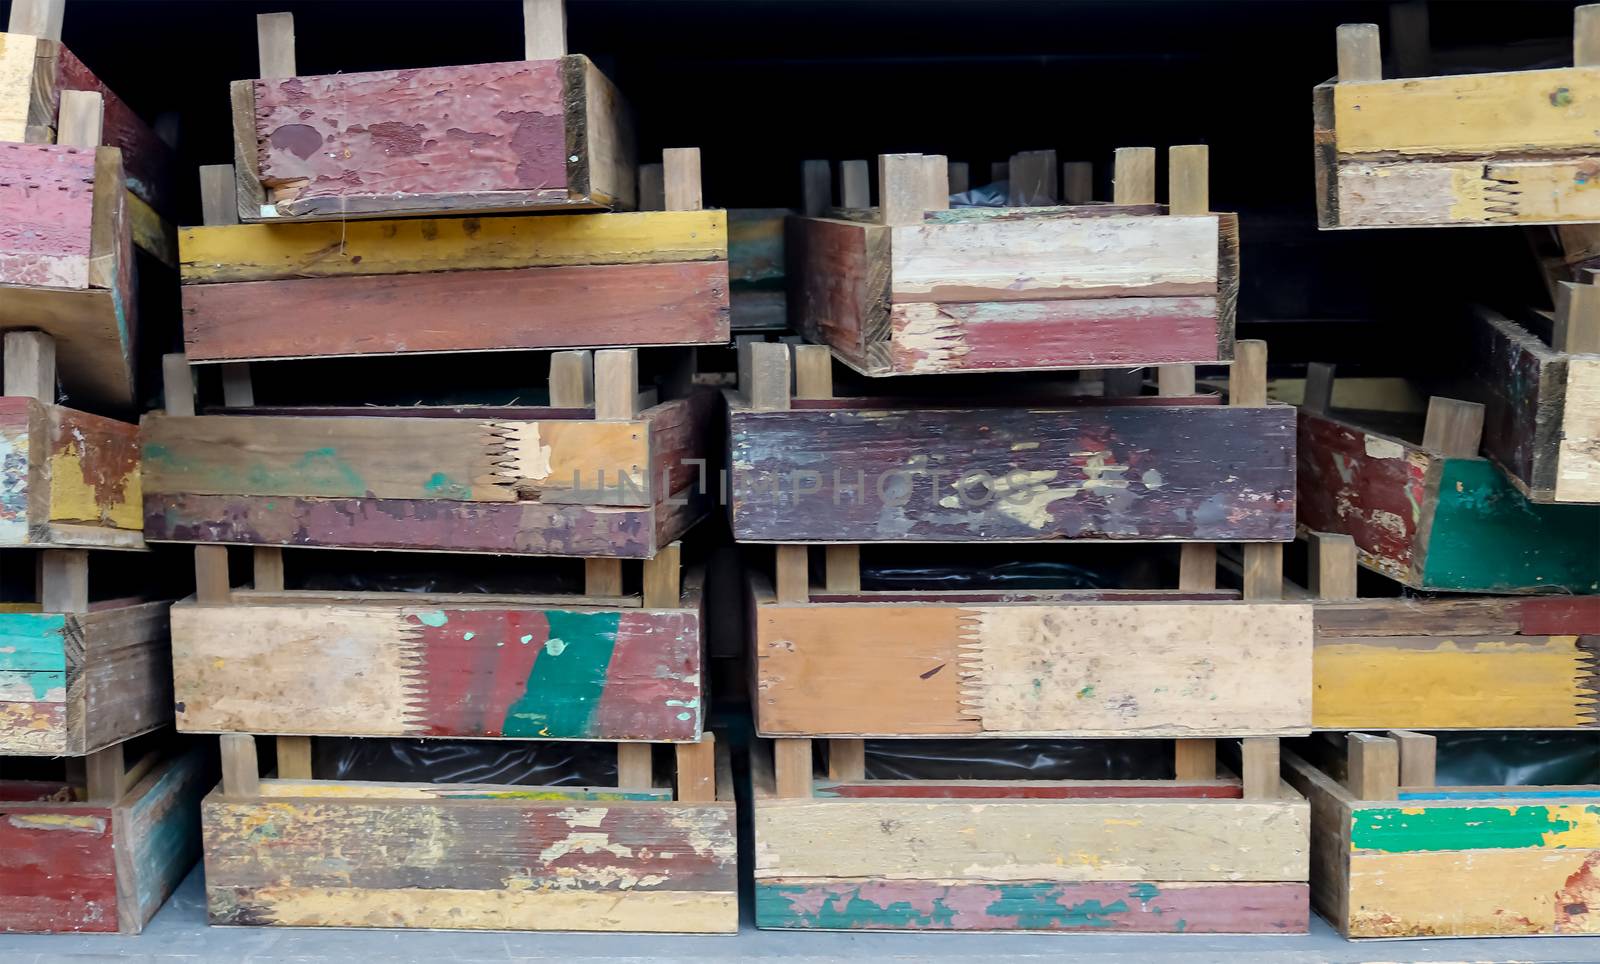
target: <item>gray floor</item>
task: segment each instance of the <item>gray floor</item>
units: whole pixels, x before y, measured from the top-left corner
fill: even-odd
[[[1114,935],[880,934],[756,931],[747,920],[740,935],[723,937],[420,932],[206,927],[201,876],[197,868],[141,936],[129,938],[102,935],[0,936],[0,963],[15,964],[86,960],[143,961],[316,962],[404,964],[408,962],[613,961],[780,961],[985,959],[994,960],[1087,960],[1111,962],[1226,962],[1230,964],[1338,964],[1362,962],[1600,962],[1600,937],[1345,943],[1317,918],[1308,937],[1225,937]]]

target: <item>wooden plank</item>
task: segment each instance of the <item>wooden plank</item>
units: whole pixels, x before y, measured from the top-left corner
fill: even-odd
[[[795,328],[812,342],[831,345],[844,358],[862,366],[868,364],[868,344],[880,340],[888,324],[890,272],[890,231],[884,226],[835,220],[808,219],[794,221],[786,236],[786,250],[792,258],[793,293],[788,303]]]
[[[1307,878],[1308,809],[1303,799],[1264,801],[1206,800],[1138,801],[1055,800],[943,801],[857,800],[853,801],[765,799],[755,805],[758,882],[774,878],[874,876],[892,878],[997,881],[1078,881],[1139,879],[1185,881],[1293,881]]]
[[[227,733],[219,737],[222,766],[222,780],[219,793],[231,798],[251,798],[259,795],[259,767],[254,735]]]
[[[1238,780],[1218,780],[1214,766],[1204,779],[1091,781],[962,780],[932,781],[855,779],[841,782],[830,776],[829,781],[817,783],[816,796],[851,799],[958,799],[977,800],[1002,799],[1241,799],[1242,791]],[[1178,744],[1213,744],[1211,740],[1189,740]],[[830,740],[830,745],[860,741]]]
[[[921,604],[867,604],[759,605],[756,614],[757,726],[763,736],[911,736],[950,734],[1002,736],[1221,736],[1303,732],[1309,729],[1310,606],[1291,604],[1086,604],[969,606]],[[898,694],[893,702],[873,697],[886,691]],[[1116,639],[1111,651],[1101,643]]]
[[[87,615],[76,617],[75,635],[83,640],[81,680],[81,743],[73,747],[74,752],[93,752],[169,724],[172,717],[167,602],[98,605]]]
[[[540,60],[560,58],[567,54],[565,11],[564,0],[523,0],[524,60]]]
[[[1313,725],[1334,730],[1395,726],[1431,730],[1595,727],[1600,724],[1593,706],[1600,700],[1600,678],[1591,649],[1576,635],[1473,634],[1452,632],[1442,625],[1431,636],[1421,626],[1412,635],[1326,636],[1320,628],[1314,651]]]
[[[833,398],[832,355],[827,346],[809,345],[796,345],[793,350],[794,378],[795,386],[794,397],[804,399]]]
[[[829,545],[824,547],[825,555],[824,564],[824,583],[826,591],[832,593],[850,593],[861,592],[861,574],[860,547],[855,545]]]
[[[50,524],[125,531],[136,537],[141,528],[143,515],[139,437],[136,425],[52,405],[44,410],[44,429],[49,470],[48,519]]]
[[[639,193],[640,201],[639,208],[641,212],[657,212],[665,210],[665,167],[660,163],[640,164],[639,173]]]
[[[1338,27],[1336,33],[1337,61],[1337,80],[1342,83],[1382,81],[1382,70],[1379,27],[1375,24],[1346,24]]]
[[[1205,144],[1172,146],[1169,150],[1169,211],[1175,215],[1194,215],[1208,213],[1210,209],[1209,192],[1209,147]]]
[[[735,538],[744,541],[1027,541],[1069,538],[1224,541],[1288,540],[1294,531],[1289,432],[1292,410],[1282,406],[1252,408],[1193,405],[1113,404],[1069,409],[815,408],[762,412],[734,409],[730,415],[732,463],[730,487]],[[815,493],[793,493],[808,472],[817,477]],[[840,481],[814,471],[816,466],[844,467]],[[843,486],[857,486],[856,472],[865,472],[865,487],[846,499]],[[1227,475],[1213,471],[1219,461],[1231,466]]]
[[[1422,443],[1422,447],[1449,457],[1472,458],[1477,457],[1484,421],[1484,405],[1455,399],[1435,396],[1430,399]]]
[[[622,592],[622,577],[620,560],[602,559],[585,559],[585,596],[598,597],[620,596]]]
[[[1244,799],[1273,799],[1280,796],[1280,783],[1279,740],[1275,737],[1247,737],[1241,740],[1241,773]]]
[[[487,218],[442,218],[242,225],[184,228],[179,232],[182,278],[185,284],[255,281],[537,267],[637,264],[728,260],[728,213],[718,210],[676,210],[617,213],[601,219],[585,215],[542,215]]]
[[[125,766],[122,744],[117,744],[88,754],[85,760],[86,782],[86,798],[88,802],[107,806],[116,804],[123,797]]]
[[[1217,776],[1217,754],[1216,741],[1212,739],[1180,739],[1175,741],[1174,768],[1176,781],[1212,780]]]
[[[1063,202],[1067,204],[1085,204],[1093,201],[1093,163],[1086,161],[1069,161],[1062,164],[1061,184]]]
[[[579,557],[648,558],[662,541],[676,538],[705,512],[703,501],[687,507],[685,517],[669,525],[660,509],[533,502],[455,502],[437,499],[354,499],[152,493],[145,499],[145,537],[150,541],[219,542],[236,544],[366,549],[423,550]]]
[[[13,0],[8,23],[8,32],[26,34],[58,42],[61,40],[65,5],[65,0]]]
[[[1291,751],[1283,754],[1283,777],[1293,789],[1307,798],[1310,811],[1310,875],[1312,904],[1341,932],[1345,934],[1349,903],[1348,867],[1349,859],[1350,798],[1346,790],[1335,780]]]
[[[309,780],[313,778],[312,750],[312,738],[303,736],[278,736],[275,741],[278,765],[278,777],[285,779],[302,779]]]
[[[1593,876],[1600,863],[1600,851],[1585,849],[1557,851],[1533,850],[1449,850],[1439,852],[1354,854],[1350,858],[1350,936],[1374,938],[1562,934],[1600,934],[1600,917],[1587,909],[1594,894]]]
[[[211,923],[517,930],[596,930],[730,933],[737,929],[734,808],[731,804],[618,803],[580,804],[509,799],[393,800],[274,800],[270,805],[211,796],[204,804],[203,821],[213,869],[206,879]],[[326,858],[326,841],[338,840],[350,867],[334,875]],[[268,844],[254,829],[266,812],[275,813],[280,835]]]
[[[1118,148],[1114,152],[1113,204],[1146,204],[1155,202],[1155,178],[1156,150],[1152,147]]]
[[[704,723],[698,596],[668,608],[629,609],[448,603],[420,598],[413,604],[308,601],[296,604],[214,606],[179,604],[172,611],[173,658],[179,727],[187,731],[317,735],[678,741],[697,739]]]
[[[1236,342],[1234,359],[1229,375],[1229,405],[1243,407],[1258,407],[1266,404],[1267,343],[1259,340],[1241,340]]]
[[[947,179],[951,195],[966,193],[970,188],[970,168],[966,162],[949,161],[947,165]]]
[[[1540,849],[1553,851],[1574,849],[1600,853],[1592,846],[1600,829],[1600,811],[1591,803],[1535,797],[1513,801],[1486,801],[1469,798],[1458,801],[1431,801],[1421,807],[1416,800],[1384,806],[1365,806],[1355,810],[1351,838],[1352,852],[1400,853],[1448,850]]]
[[[628,422],[639,417],[639,380],[637,351],[630,349],[605,349],[596,352],[594,357],[595,377],[595,417],[596,421]]]
[[[1600,5],[1588,4],[1574,7],[1574,42],[1573,61],[1575,66],[1600,66]]]
[[[1217,550],[1215,544],[1203,543],[1185,543],[1180,548],[1179,588],[1186,590],[1212,590],[1216,589],[1217,573]]]
[[[41,568],[40,575],[41,589],[40,604],[43,611],[51,613],[88,613],[89,607],[88,551],[81,549],[52,549],[43,551],[40,560]]]
[[[1325,600],[1352,600],[1357,598],[1357,550],[1353,539],[1344,533],[1308,532],[1307,536],[1308,558],[1308,589],[1314,598]]]
[[[865,758],[865,741],[856,739],[834,739],[827,742],[827,757],[828,779],[832,781],[861,781],[866,779]]]
[[[923,154],[883,154],[878,158],[879,174],[879,221],[886,225],[916,225],[922,222],[924,213],[928,208],[928,195],[925,175],[926,171]]]
[[[1562,434],[1557,453],[1557,466],[1554,497],[1557,502],[1573,502],[1590,503],[1600,502],[1600,357],[1571,357],[1568,361]]]
[[[295,62],[295,38],[293,13],[269,13],[256,15],[259,70],[261,78],[291,78],[296,75]]]
[[[0,910],[0,932],[117,932],[119,922],[113,825],[111,808],[67,803],[0,803]]]
[[[203,752],[192,751],[159,763],[131,789],[126,802],[114,812],[114,825],[118,846],[118,912],[123,933],[136,933],[149,922],[201,856],[200,799],[215,782],[215,770]]]
[[[549,394],[551,406],[562,408],[592,408],[594,404],[594,372],[593,355],[591,351],[564,351],[552,353],[550,365]]]
[[[41,48],[49,45],[35,34],[14,31],[0,34],[0,138],[7,142],[20,143],[28,140],[31,98],[35,66]],[[14,4],[11,10],[16,11],[19,7]]]
[[[1573,67],[1553,69],[1455,75],[1360,83],[1338,83],[1333,86],[1333,120],[1338,153],[1343,156],[1384,152],[1428,156],[1515,152],[1520,154],[1566,150],[1592,150],[1595,94],[1600,91],[1600,67]]]
[[[801,211],[808,217],[821,217],[832,205],[832,176],[829,162],[825,160],[807,160],[802,163],[802,186],[803,200]]]
[[[221,366],[222,383],[225,406],[231,408],[250,407],[254,405],[253,385],[248,363],[229,363]]]
[[[0,209],[13,227],[0,240],[0,284],[82,290],[90,287],[90,268],[93,243],[96,150],[44,145],[10,145],[0,155]]]
[[[1348,769],[1347,780],[1351,794],[1358,800],[1391,800],[1397,797],[1400,767],[1398,745],[1394,740],[1369,734],[1352,732],[1347,735]]]
[[[57,121],[56,144],[84,148],[97,148],[102,142],[102,132],[104,124],[104,101],[102,96],[96,91],[64,90],[60,93],[60,103]]]
[[[1252,543],[1243,546],[1243,598],[1248,601],[1275,600],[1283,597],[1283,543]]]
[[[1577,284],[1561,281],[1556,288],[1556,310],[1549,344],[1556,352],[1572,353],[1600,353],[1600,288],[1593,284]]]
[[[549,501],[652,505],[647,426],[635,421],[602,422],[579,419],[491,421],[468,418],[233,416],[171,417],[151,414],[143,423],[144,487],[152,493],[191,495],[271,495],[330,498],[422,499],[479,502],[508,502],[534,495]]]
[[[1034,931],[1069,933],[1305,933],[1309,926],[1307,887],[1301,883],[1058,882],[1054,881],[992,882],[937,880],[886,880],[882,878],[812,879],[783,877],[756,882],[755,915],[757,927],[831,930]]]
[[[652,745],[645,743],[619,743],[616,748],[617,752],[617,781],[620,788],[627,789],[646,789],[653,786],[653,758]]]
[[[716,749],[715,736],[708,732],[703,735],[700,742],[679,744],[675,747],[677,800],[681,802],[713,802],[717,799],[716,786]]]
[[[788,346],[781,343],[754,342],[748,345],[749,365],[748,369],[749,383],[740,386],[753,409],[757,411],[776,411],[788,409],[790,404],[790,356]]]
[[[196,545],[195,550],[195,569],[196,599],[202,603],[227,603],[231,595],[227,547],[217,545]]]
[[[787,602],[805,602],[809,594],[809,561],[806,546],[778,545],[775,549],[775,583],[778,601]]]
[[[719,344],[728,341],[728,278],[724,262],[555,266],[488,271],[469,270],[385,276],[335,277],[188,285],[183,288],[184,345],[191,361],[263,360],[279,358],[673,344]]]
[[[1156,298],[1217,296],[1219,280],[1218,243],[1220,221],[1216,215],[1162,217],[1121,216],[920,223],[894,228],[891,250],[892,300],[898,303],[970,303],[1134,296]]]
[[[1462,161],[1430,160],[1350,160],[1338,162],[1332,176],[1338,220],[1323,227],[1465,226],[1489,224],[1534,224],[1593,221],[1600,218],[1600,202],[1583,187],[1595,162],[1592,156],[1529,159],[1519,154],[1506,159]]]
[[[474,799],[606,802],[623,801],[670,801],[672,796],[670,788],[660,787],[634,790],[606,787],[501,785],[457,783],[441,784],[393,783],[366,781],[263,779],[261,783],[261,796],[265,798],[315,799],[320,798],[401,800],[435,800]]]

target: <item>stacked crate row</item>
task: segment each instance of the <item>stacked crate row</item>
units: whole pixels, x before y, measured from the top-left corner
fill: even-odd
[[[887,154],[879,159],[880,204],[866,208],[864,164],[845,163],[846,207],[791,221],[788,238],[793,326],[818,345],[744,344],[738,394],[730,398],[730,513],[737,542],[774,545],[773,577],[751,573],[753,704],[759,743],[752,765],[757,925],[792,928],[1296,933],[1308,929],[1308,802],[1280,781],[1278,738],[1310,732],[1311,605],[1280,598],[1282,544],[1294,537],[1294,410],[1265,400],[1265,345],[1232,338],[1238,266],[1235,217],[1209,212],[1205,147],[1173,148],[1171,204],[1155,204],[1155,150],[1119,150],[1113,204],[949,208],[944,157]],[[928,560],[957,558],[972,544],[1145,543],[1150,560],[1174,563],[1165,587],[1046,591],[862,588],[862,553],[891,542],[926,547]],[[942,740],[1129,738],[1171,746],[1170,779],[1036,780],[873,779],[867,765],[878,740],[920,741],[916,754],[937,762]],[[1002,391],[972,397],[885,390],[879,396],[835,397],[833,357],[866,376],[1081,370],[1075,383],[1010,379]],[[1232,363],[1229,399],[1195,390],[1194,363]],[[1244,543],[1238,588],[1219,583],[1218,543]],[[821,546],[820,586],[811,581],[811,546]],[[1159,365],[1154,387],[1127,372]]]
[[[144,554],[137,427],[125,419],[136,410],[140,287],[170,281],[160,261],[171,262],[167,146],[60,42],[62,4],[18,1],[0,43],[0,322],[4,327],[4,396],[0,398],[0,549],[6,579],[0,610],[0,849],[0,932],[104,931],[138,933],[193,863],[198,849],[198,800],[208,771],[201,753],[184,751],[169,738],[172,717],[167,603],[158,593],[159,580],[136,579],[131,591],[107,573],[119,568],[115,555]]]
[[[197,595],[172,609],[177,728],[221,736],[223,780],[203,806],[207,899],[214,924],[728,932],[737,928],[734,809],[729,771],[705,725],[701,574],[680,541],[713,506],[699,478],[709,457],[715,394],[692,386],[693,345],[728,342],[727,230],[724,212],[701,209],[698,151],[668,150],[662,164],[636,173],[631,121],[617,91],[586,57],[565,54],[560,2],[526,4],[527,59],[503,64],[297,76],[289,15],[259,18],[262,79],[234,83],[235,166],[202,171],[208,224],[181,232],[185,356],[168,358],[166,411],[144,419],[145,519],[150,540],[194,543]],[[320,366],[338,357],[426,355],[429,372],[451,353],[512,351],[549,359],[549,404],[318,404]],[[471,555],[535,557],[552,576],[578,575],[576,592],[379,592],[397,551],[437,553],[441,568],[468,567]],[[445,782],[409,769],[400,782],[363,776],[322,752],[330,744],[376,746],[383,737],[441,739],[476,777]],[[534,751],[529,741],[578,741],[615,749],[598,782],[546,767],[547,786],[496,780],[481,741]],[[640,390],[640,345],[676,348],[661,384]],[[275,406],[255,404],[260,377],[278,364],[299,373]],[[334,585],[297,578],[312,550],[336,550]],[[230,578],[230,545],[251,547],[251,583],[241,588]],[[196,407],[196,393],[220,369],[222,408]],[[461,129],[473,131],[470,152],[454,143]]]
[[[1330,733],[1286,758],[1287,778],[1312,801],[1313,895],[1319,909],[1348,937],[1600,933],[1594,880],[1600,865],[1600,786],[1439,786],[1436,731],[1594,731],[1600,694],[1600,424],[1600,299],[1579,257],[1552,278],[1555,312],[1506,315],[1484,308],[1464,320],[1470,357],[1455,388],[1464,398],[1433,397],[1422,410],[1340,389],[1331,366],[1311,365],[1299,415],[1299,522],[1310,534],[1309,587],[1317,602],[1315,726]],[[1600,215],[1588,186],[1600,153],[1586,108],[1600,81],[1600,7],[1577,8],[1573,68],[1384,80],[1374,24],[1339,28],[1339,78],[1315,89],[1319,213],[1324,228],[1556,225],[1563,238],[1582,239]],[[1534,748],[1538,734],[1521,734],[1505,745]]]

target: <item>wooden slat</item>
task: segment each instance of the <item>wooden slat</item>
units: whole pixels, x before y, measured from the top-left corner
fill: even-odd
[[[794,350],[794,374],[795,388],[794,397],[800,399],[821,399],[833,397],[832,353],[828,347],[817,345],[795,345]]]
[[[1062,163],[1062,174],[1061,179],[1062,199],[1065,204],[1085,204],[1093,201],[1093,163],[1088,161],[1069,161]]]
[[[826,545],[825,550],[824,586],[827,592],[859,593],[861,586],[860,545]]]
[[[947,178],[951,195],[966,193],[970,188],[970,166],[965,162],[949,161],[947,171]]]
[[[1600,353],[1600,284],[1577,284],[1563,281],[1558,284],[1556,292],[1556,310],[1550,345],[1555,351],[1570,353]],[[1600,14],[1594,18],[1600,23]]]
[[[8,32],[15,34],[24,34],[57,42],[61,41],[64,16],[65,0],[13,0],[8,23]]]
[[[1244,407],[1258,407],[1267,404],[1266,384],[1267,368],[1267,343],[1261,340],[1241,339],[1236,342],[1234,359],[1229,373],[1229,404]]]
[[[224,406],[232,408],[254,406],[253,382],[249,363],[230,363],[221,366],[224,401]]]
[[[1283,583],[1283,543],[1250,543],[1243,546],[1243,596],[1245,600],[1256,601],[1281,599]]]
[[[1436,785],[1436,762],[1437,756],[1436,739],[1433,735],[1407,730],[1390,730],[1386,735],[1398,745],[1399,761],[1399,787],[1432,787]]]
[[[585,594],[589,596],[608,597],[622,595],[622,574],[621,561],[617,559],[590,558],[585,560]]]
[[[790,355],[788,346],[781,343],[752,342],[743,347],[747,355],[747,370],[741,370],[741,388],[752,409],[759,411],[774,411],[788,409],[790,405]]]
[[[1573,60],[1574,66],[1600,66],[1600,5],[1594,4],[1578,5],[1574,10],[1574,43]]]
[[[1179,588],[1185,590],[1211,590],[1216,588],[1217,578],[1217,549],[1215,543],[1184,543],[1180,549]]]
[[[199,167],[199,175],[203,223],[208,226],[237,225],[239,220],[239,207],[235,166],[231,164],[203,165]]]

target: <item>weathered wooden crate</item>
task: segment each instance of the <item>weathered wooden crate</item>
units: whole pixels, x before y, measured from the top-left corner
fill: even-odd
[[[1218,775],[1214,756],[1208,772],[1179,764],[1176,780],[1030,781],[865,779],[860,747],[852,754],[831,741],[826,779],[816,775],[809,739],[759,743],[752,758],[756,924],[763,928],[894,930],[1215,933],[1305,933],[1308,928],[1308,804],[1278,778],[1276,739],[1244,741],[1244,778]]]
[[[1317,759],[1285,754],[1285,778],[1310,800],[1312,903],[1348,938],[1449,937],[1516,935],[1591,935],[1600,933],[1596,871],[1600,866],[1600,787],[1520,786],[1475,787],[1435,786],[1435,748],[1432,736],[1397,730],[1386,736],[1351,732],[1346,753],[1317,741],[1305,748]]]
[[[618,786],[600,787],[371,782],[313,778],[309,742],[286,753],[287,738],[279,737],[277,777],[260,779],[254,736],[235,734],[222,737],[224,780],[204,801],[202,814],[208,911],[213,925],[730,933],[738,927],[735,810],[725,753],[715,766],[713,737],[678,747],[675,788],[655,781],[647,746],[633,771],[619,765]]]
[[[37,401],[27,396],[0,396],[0,452],[4,455],[0,474],[0,547],[55,547],[142,548],[143,503],[140,486],[138,426]]]
[[[727,211],[727,250],[732,331],[784,331],[788,325],[788,310],[785,241],[785,223],[792,212],[787,209],[735,209]]]
[[[333,548],[398,549],[646,559],[679,537],[711,508],[706,462],[716,394],[703,388],[661,403],[638,389],[637,357],[631,348],[601,351],[596,365],[589,352],[561,352],[552,362],[552,407],[406,408],[238,408],[221,415],[176,415],[174,405],[192,404],[192,387],[169,388],[167,413],[148,414],[142,422],[146,536],[151,540]],[[188,378],[181,356],[169,358],[169,377]]]
[[[169,265],[174,263],[175,251],[168,222],[174,203],[171,184],[173,153],[157,134],[60,42],[64,4],[56,0],[20,0],[12,5],[8,32],[0,33],[0,142],[86,146],[78,140],[84,130],[75,122],[75,98],[81,93],[97,95],[103,107],[104,146],[120,149],[128,195],[126,213],[134,243]]]
[[[225,203],[209,208],[208,226],[183,229],[180,234],[185,348],[191,362],[232,362],[288,358],[623,346],[725,344],[730,337],[729,243],[726,211],[700,210],[698,150],[677,148],[666,153],[670,209],[624,213],[234,225],[210,219],[232,214]],[[202,170],[203,188],[226,188],[226,167]]]
[[[1559,595],[1463,596],[1420,596],[1408,593],[1357,596],[1357,547],[1348,535],[1312,532],[1308,535],[1310,593],[1290,583],[1285,593],[1291,598],[1315,597],[1312,714],[1316,729],[1399,728],[1435,731],[1462,729],[1561,729],[1600,726],[1600,597]],[[1395,584],[1376,576],[1386,590]]]
[[[586,56],[566,54],[560,2],[531,4],[525,10],[525,60],[508,62],[304,76],[296,73],[292,14],[258,16],[262,78],[231,84],[239,219],[246,222],[569,209],[633,209],[637,198],[632,120],[619,92]],[[557,22],[541,21],[553,8]]]
[[[1323,229],[1591,222],[1600,220],[1600,201],[1590,188],[1600,161],[1592,103],[1600,85],[1600,45],[1593,40],[1595,7],[1578,7],[1575,13],[1574,67],[1383,80],[1376,24],[1344,25],[1338,31],[1338,78],[1317,86],[1313,91],[1319,224]]]
[[[942,156],[884,155],[879,160],[880,205],[866,209],[865,180],[834,216],[790,219],[791,325],[811,341],[831,346],[843,362],[868,375],[1140,366],[1226,361],[1232,358],[1238,277],[1237,221],[1234,215],[1209,213],[1204,149],[1174,148],[1173,204],[1166,215],[1155,204],[1154,151],[1119,152],[1118,204],[1108,205],[948,209],[947,163]]]
[[[1477,309],[1474,329],[1476,373],[1486,408],[1482,447],[1531,501],[1539,503],[1600,503],[1600,299],[1595,285],[1561,283],[1562,303],[1554,320],[1535,315],[1529,321],[1546,321],[1551,334],[1544,339],[1532,329],[1486,308]]]
[[[742,393],[730,398],[730,509],[735,539],[750,542],[1015,542],[1073,540],[1282,542],[1292,540],[1294,529],[1294,409],[1264,400],[1265,347],[1240,342],[1242,351],[1259,352],[1249,393],[1236,387],[1227,406],[1214,394],[1111,397],[952,399],[833,398],[827,360],[801,348],[797,398],[789,398],[787,345],[752,344],[741,368]]]
[[[89,759],[85,778],[48,780],[0,779],[0,933],[118,932],[137,935],[195,863],[200,853],[200,798],[214,779],[214,766],[206,752],[197,749],[170,755],[156,750],[125,772],[119,745]]]
[[[1299,416],[1298,512],[1300,525],[1310,530],[1351,534],[1359,550],[1361,563],[1414,589],[1467,592],[1508,593],[1550,592],[1589,593],[1600,591],[1600,506],[1536,504],[1530,501],[1492,461],[1477,456],[1485,413],[1482,405],[1437,397],[1431,399],[1425,425],[1406,414],[1330,411],[1325,396],[1331,373],[1322,380],[1322,394],[1308,394]]]
[[[62,381],[74,396],[110,405],[131,406],[135,400],[133,356],[137,325],[132,243],[120,150],[108,147],[95,148],[93,138],[87,147],[0,143],[0,223],[7,227],[0,235],[0,316],[8,328],[35,328],[54,337]]]

